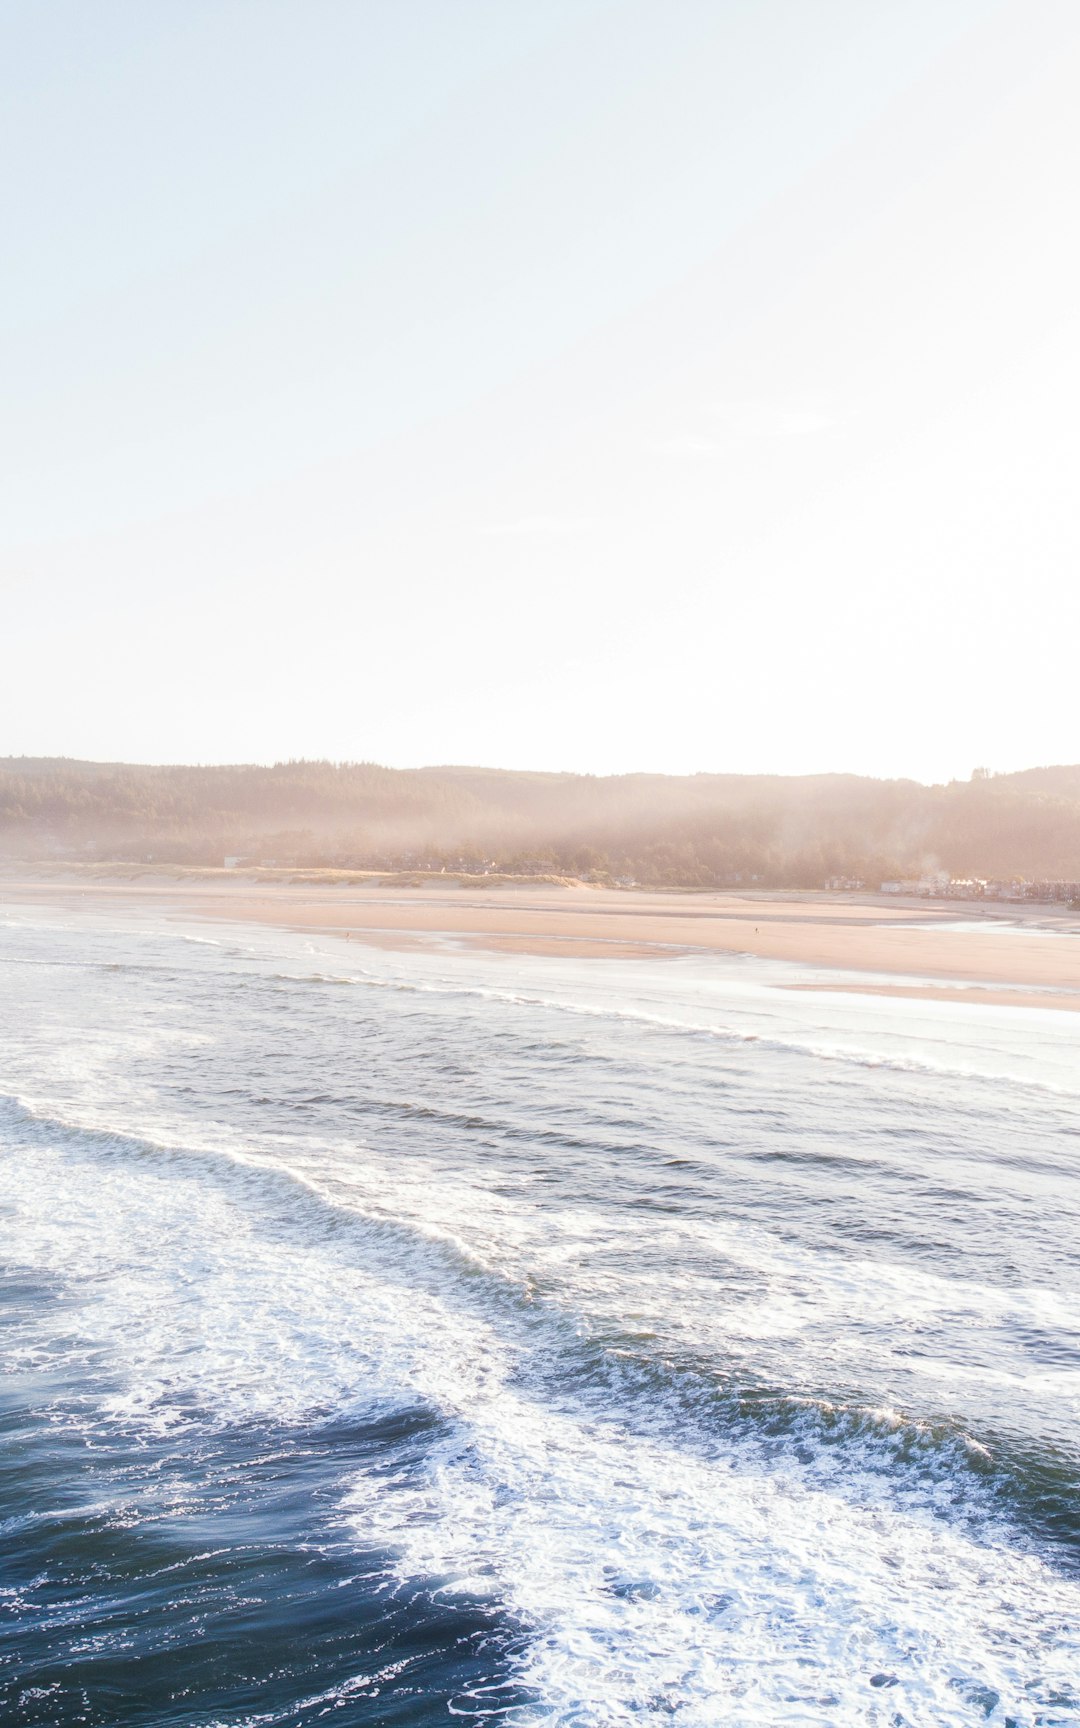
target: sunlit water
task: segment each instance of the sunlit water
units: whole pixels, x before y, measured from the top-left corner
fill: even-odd
[[[460,954],[396,954],[275,932],[16,911],[0,927],[0,1143],[4,1228],[0,1720],[5,1724],[289,1725],[474,1723],[945,1728],[952,1724],[1080,1725],[1080,1021],[1066,1013],[784,991],[796,971],[743,958],[570,962]]]

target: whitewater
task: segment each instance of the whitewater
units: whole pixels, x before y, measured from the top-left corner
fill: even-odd
[[[1064,1011],[786,989],[807,970],[726,954],[581,961],[485,954],[450,946],[399,952],[275,930],[194,923],[143,910],[75,913],[23,907],[0,913],[0,1139],[4,1380],[0,1384],[0,1720],[14,1725],[139,1724],[191,1728],[492,1722],[508,1728],[799,1728],[1078,1728],[1080,1718],[1080,1020]]]

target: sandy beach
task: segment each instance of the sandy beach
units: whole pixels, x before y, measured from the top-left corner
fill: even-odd
[[[0,905],[36,904],[87,910],[153,906],[177,917],[246,921],[337,936],[349,942],[384,947],[470,947],[511,954],[565,955],[593,959],[708,953],[743,953],[845,976],[794,983],[792,988],[845,990],[1040,1007],[1080,1009],[1080,914],[1063,907],[895,901],[883,896],[831,896],[791,893],[722,894],[609,890],[535,883],[491,887],[426,880],[417,885],[331,876],[181,871],[10,869],[0,879]]]

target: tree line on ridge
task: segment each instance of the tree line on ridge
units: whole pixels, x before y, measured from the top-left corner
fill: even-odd
[[[958,877],[1080,879],[1080,766],[1041,768],[938,785],[837,774],[794,777],[711,774],[594,776],[456,767],[392,769],[365,762],[290,761],[271,766],[147,766],[10,757],[0,761],[0,855],[9,859],[69,858],[220,866],[227,856],[282,866],[548,874],[667,887],[819,887],[839,876],[877,883],[939,871]]]

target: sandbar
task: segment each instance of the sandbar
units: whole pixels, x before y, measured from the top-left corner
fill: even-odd
[[[876,895],[672,892],[531,883],[492,887],[431,877],[417,884],[319,873],[257,873],[129,867],[35,868],[8,866],[0,875],[0,904],[46,904],[87,910],[121,906],[156,908],[174,917],[254,922],[384,947],[473,948],[518,955],[562,955],[578,959],[668,958],[688,954],[744,954],[826,973],[791,986],[1022,1007],[1080,1009],[1080,914],[1063,907],[907,902]]]

